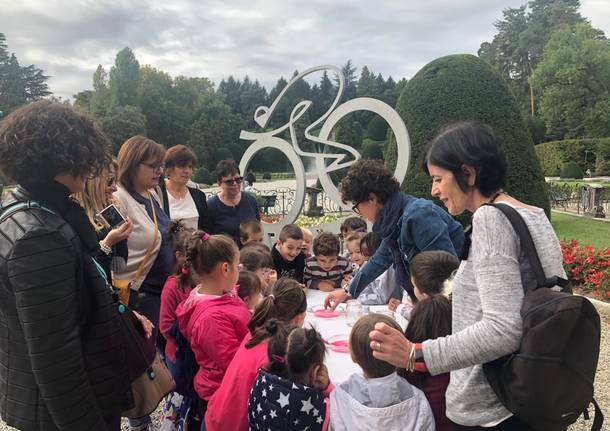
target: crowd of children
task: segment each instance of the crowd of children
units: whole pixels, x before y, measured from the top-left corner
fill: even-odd
[[[380,243],[379,235],[367,232],[367,224],[358,217],[350,217],[340,227],[343,244],[339,236],[329,232],[313,233],[294,225],[285,225],[271,249],[264,242],[262,226],[257,220],[244,222],[240,227],[241,251],[230,237],[189,229],[179,222],[173,222],[170,229],[176,270],[167,280],[161,297],[160,330],[166,340],[165,359],[171,372],[184,377],[184,348],[192,354],[192,387],[189,408],[180,410],[191,417],[175,424],[174,430],[192,429],[223,430],[271,429],[276,430],[293,429],[324,430],[373,429],[450,430],[452,425],[445,416],[444,392],[448,383],[448,374],[437,376],[397,369],[373,357],[368,335],[378,321],[401,330],[392,318],[379,314],[367,314],[356,322],[349,337],[350,358],[364,371],[335,386],[331,383],[325,363],[326,343],[314,328],[303,328],[307,306],[306,288],[327,291],[347,287],[352,277],[372,256]],[[410,269],[418,302],[413,306],[393,280],[391,269],[366,287],[358,299],[364,304],[388,304],[389,308],[403,314],[409,321],[405,334],[413,343],[444,336],[451,332],[451,309],[446,282],[459,264],[455,257],[445,252],[423,252],[412,259]]]

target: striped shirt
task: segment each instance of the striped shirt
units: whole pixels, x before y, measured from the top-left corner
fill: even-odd
[[[352,266],[349,260],[341,256],[338,256],[336,264],[328,271],[324,269],[319,265],[315,256],[306,259],[304,273],[304,282],[308,288],[317,289],[320,281],[328,281],[333,282],[335,288],[341,288],[341,283],[343,279],[352,275]]]

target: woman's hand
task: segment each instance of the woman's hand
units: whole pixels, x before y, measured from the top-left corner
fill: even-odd
[[[392,311],[396,311],[397,307],[401,304],[401,301],[395,298],[391,298],[388,303],[388,309]]]
[[[326,390],[330,382],[327,368],[324,364],[316,366],[314,370],[314,377],[313,386],[318,389],[322,391]]]
[[[371,341],[370,346],[373,351],[373,356],[377,359],[387,362],[399,368],[406,368],[407,366],[412,347],[412,343],[407,340],[403,333],[383,323],[377,323],[374,330],[370,332],[369,337]]]
[[[336,307],[347,299],[348,295],[343,289],[338,289],[329,293],[325,299],[324,304],[325,309],[327,308],[336,309]]]
[[[335,283],[330,281],[322,280],[320,281],[319,281],[317,286],[320,291],[328,292],[332,292],[335,288]]]
[[[144,316],[134,311],[132,311],[141,323],[144,330],[145,338],[148,339],[152,336],[153,332],[154,324],[148,319]]]
[[[133,222],[128,218],[122,225],[108,232],[107,236],[103,239],[103,243],[110,248],[119,242],[123,240],[128,238],[131,233],[133,229]]]

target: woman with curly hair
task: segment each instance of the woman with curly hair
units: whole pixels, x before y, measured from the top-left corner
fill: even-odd
[[[416,301],[408,269],[409,260],[421,251],[430,250],[444,250],[457,256],[464,242],[464,233],[461,225],[442,209],[430,201],[412,196],[401,192],[399,183],[381,161],[373,160],[360,160],[351,166],[346,176],[339,184],[343,202],[351,202],[355,213],[364,217],[373,223],[373,231],[381,236],[382,242],[375,253],[352,280],[346,290],[337,290],[329,294],[324,302],[326,306],[335,307],[349,297],[357,298],[364,288],[394,264],[398,277],[398,281],[415,303]]]
[[[0,215],[0,380],[0,416],[10,426],[23,430],[120,430],[120,413],[131,406],[130,382],[118,312],[103,273],[93,258],[99,250],[99,239],[84,210],[70,195],[84,190],[87,180],[99,174],[110,162],[108,141],[89,118],[63,105],[42,101],[18,108],[0,123],[0,171],[19,185],[1,202]]]

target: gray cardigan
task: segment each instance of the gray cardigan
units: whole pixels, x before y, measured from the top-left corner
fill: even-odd
[[[523,284],[535,283],[527,260],[521,250],[518,238],[509,222],[501,212],[493,207],[483,206],[476,211],[473,217],[472,245],[467,260],[462,262],[453,281],[452,335],[423,343],[424,360],[432,375],[451,371],[451,379],[446,394],[447,417],[456,423],[466,426],[491,425],[510,417],[511,413],[502,406],[486,379],[482,368],[482,364],[518,350],[522,334],[522,322],[520,311],[523,300]],[[560,244],[548,219],[542,210],[533,211],[522,208],[516,208],[529,228],[546,275],[557,275],[565,278]]]

